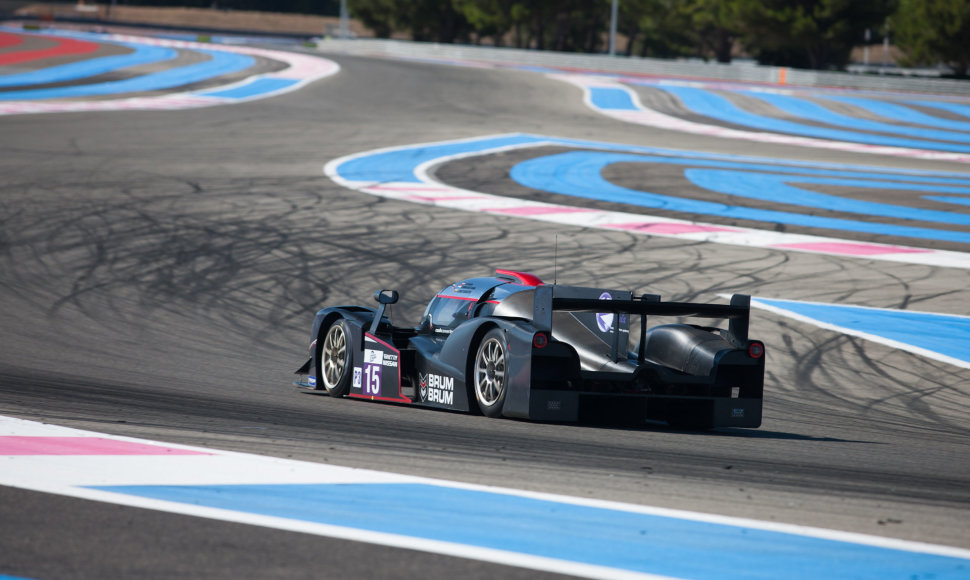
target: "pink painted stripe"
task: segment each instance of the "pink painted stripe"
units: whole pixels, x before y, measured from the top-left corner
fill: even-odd
[[[410,191],[429,192],[441,192],[446,193],[451,191],[451,188],[443,187],[433,187],[426,185],[404,186],[396,186],[377,185],[368,187],[368,189],[383,191],[397,191],[406,192]]]
[[[23,42],[23,38],[19,36],[12,34],[8,33],[0,32],[0,48],[2,48],[19,45]]]
[[[8,436],[0,436],[0,455],[37,455],[41,456],[52,455],[60,456],[69,455],[214,455],[209,453],[167,447],[159,445],[152,445],[95,437]]]
[[[514,215],[536,215],[551,214],[574,213],[585,213],[597,211],[592,209],[572,207],[540,206],[532,206],[530,207],[498,208],[492,209],[486,209],[487,212],[502,213]]]
[[[903,253],[931,253],[933,250],[906,247],[853,243],[825,242],[809,242],[805,243],[785,244],[771,246],[778,248],[783,248],[833,254],[858,255],[877,255]]]
[[[92,42],[67,38],[59,38],[47,37],[54,41],[55,45],[49,48],[34,50],[11,52],[0,55],[0,65],[4,66],[60,56],[87,54],[98,50],[99,45]]]
[[[607,227],[618,229],[660,234],[682,234],[708,232],[738,232],[739,230],[714,226],[709,226],[697,224],[660,222],[634,222],[636,223],[613,224],[608,225]]]
[[[441,202],[468,200],[479,200],[483,199],[482,196],[469,195],[463,196],[438,196],[434,197],[414,195],[410,195],[403,198],[403,199],[422,203],[435,204]]]

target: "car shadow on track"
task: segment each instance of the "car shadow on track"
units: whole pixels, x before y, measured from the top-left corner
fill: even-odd
[[[678,433],[687,436],[726,437],[733,437],[742,438],[844,443],[863,443],[874,444],[878,442],[828,437],[822,437],[805,434],[757,429],[724,427],[709,429],[690,429],[673,427],[662,422],[647,422],[611,421],[607,419],[600,419],[595,421],[586,421],[579,423],[572,423],[563,425],[573,425],[579,428],[609,429],[623,431],[648,431]]]

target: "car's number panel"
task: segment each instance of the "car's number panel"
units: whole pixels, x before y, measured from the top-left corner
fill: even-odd
[[[412,401],[401,393],[401,358],[399,350],[386,342],[366,332],[364,338],[364,347],[359,358],[354,360],[353,377],[349,395],[353,397],[402,402],[410,403]]]

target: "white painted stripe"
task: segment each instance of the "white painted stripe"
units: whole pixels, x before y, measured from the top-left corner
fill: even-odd
[[[795,535],[912,552],[970,559],[970,550],[952,547],[819,528],[584,498],[479,485],[219,450],[111,435],[0,416],[0,447],[4,436],[94,437],[201,452],[207,455],[99,456],[62,456],[0,455],[6,468],[0,472],[0,484],[27,489],[125,505],[399,547],[595,578],[658,578],[640,574],[621,576],[618,570],[596,566],[583,566],[520,554],[286,519],[151,499],[81,487],[96,485],[184,485],[306,483],[418,483],[634,513],[785,533]]]
[[[644,106],[634,91],[617,81],[617,77],[573,74],[549,74],[547,77],[572,84],[584,90],[584,103],[591,109],[601,114],[624,122],[707,136],[844,151],[856,153],[876,154],[930,160],[954,161],[963,163],[970,162],[970,155],[966,154],[887,146],[880,146],[796,136],[777,133],[747,131],[689,121],[665,114]],[[626,92],[638,110],[613,110],[596,107],[592,102],[589,88],[605,88],[619,90]]]

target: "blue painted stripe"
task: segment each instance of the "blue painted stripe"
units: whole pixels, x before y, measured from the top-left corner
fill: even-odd
[[[712,167],[743,167],[748,169],[781,172],[795,172],[808,175],[838,175],[844,177],[905,180],[916,179],[922,182],[970,186],[970,180],[965,173],[871,167],[858,165],[790,160],[781,160],[739,155],[695,152],[596,141],[569,139],[519,133],[494,137],[486,137],[463,142],[455,149],[430,145],[399,148],[353,158],[340,164],[338,174],[343,178],[355,181],[402,181],[419,182],[413,173],[419,164],[455,153],[473,153],[497,147],[511,145],[535,146],[547,143],[556,146],[661,156],[690,163],[704,162]]]
[[[970,117],[970,105],[966,104],[938,101],[918,100],[909,100],[910,103],[927,107],[936,108],[949,112],[967,117]]]
[[[447,156],[465,153],[471,153],[493,148],[535,143],[542,139],[523,134],[514,134],[455,143],[448,143],[440,145],[425,145],[399,149],[353,158],[339,165],[337,172],[341,178],[356,181],[385,182],[405,182],[422,183],[415,174],[415,169],[423,163]]]
[[[251,56],[215,50],[199,50],[211,57],[207,61],[132,78],[95,84],[66,87],[28,90],[0,93],[0,100],[20,100],[94,96],[168,89],[202,81],[243,70],[253,65],[254,60]]]
[[[970,142],[970,123],[950,121],[945,130],[921,128],[856,118],[840,114],[816,103],[786,95],[765,93],[754,91],[739,91],[740,93],[767,103],[791,115],[818,122],[846,128],[910,136],[918,138],[946,141]],[[919,123],[919,113],[907,108],[910,114],[908,117],[896,119],[902,122],[915,124]]]
[[[737,170],[701,169],[687,169],[684,176],[694,184],[712,191],[747,198],[842,212],[906,220],[917,220],[960,225],[970,225],[970,214],[933,210],[868,201],[813,192],[791,185],[798,184],[860,188],[966,194],[970,196],[970,187],[943,186],[912,182],[878,181],[870,179],[848,179],[833,175],[818,177],[775,173],[771,174]]]
[[[587,140],[559,138],[537,135],[519,134],[520,137],[528,137],[534,142],[578,148],[606,151],[615,151],[664,156],[693,160],[704,160],[746,164],[753,168],[813,174],[817,172],[828,174],[838,173],[848,177],[861,177],[876,176],[882,180],[891,177],[902,181],[915,177],[926,182],[961,184],[970,184],[967,173],[868,166],[851,164],[771,158],[731,154],[724,154],[678,150]]]
[[[933,126],[948,129],[959,129],[966,130],[970,127],[970,123],[962,122],[933,116],[900,104],[886,102],[881,100],[837,95],[818,95],[819,98],[846,103],[862,108],[872,113],[885,118],[903,122]]]
[[[851,142],[889,146],[959,152],[970,152],[970,146],[863,133],[807,125],[751,113],[738,107],[725,98],[705,90],[687,87],[665,86],[657,87],[678,97],[688,109],[695,113],[733,124],[774,132]]]
[[[926,199],[932,201],[961,205],[970,206],[970,197],[944,196],[922,196]]]
[[[633,101],[629,92],[624,89],[596,87],[589,88],[590,100],[593,106],[601,109],[610,110],[630,110],[635,111],[640,109]]]
[[[140,44],[124,42],[119,44],[133,49],[133,53],[94,58],[73,63],[49,67],[37,70],[19,73],[0,75],[0,87],[20,86],[69,81],[93,76],[117,70],[146,64],[171,60],[175,59],[178,55],[177,51],[170,48],[150,46]]]
[[[712,162],[605,152],[575,151],[533,159],[515,165],[509,174],[512,179],[525,187],[576,197],[666,210],[809,227],[894,236],[970,243],[970,232],[966,232],[835,218],[763,209],[664,195],[617,186],[604,179],[601,172],[609,165],[623,162],[642,163],[667,163],[703,165],[723,165],[729,162]],[[689,172],[686,176],[700,182],[702,186],[718,189],[739,196],[825,208],[832,203],[839,209],[849,208],[870,215],[878,209],[882,215],[902,216],[918,213],[918,209],[860,202],[797,189],[786,184],[785,180],[798,181],[798,177],[731,174],[733,182],[720,185],[710,172]],[[933,212],[919,215],[950,220],[970,220],[970,216],[945,212]],[[932,187],[900,182],[890,184],[899,189]],[[782,193],[761,189],[766,184],[785,188]],[[840,179],[832,178],[831,183],[839,183]]]
[[[252,79],[243,85],[223,90],[219,90],[210,92],[198,93],[201,96],[214,97],[232,99],[242,99],[262,95],[279,91],[292,86],[300,81],[296,79],[272,78],[264,78]]]
[[[737,526],[696,521],[425,484],[296,484],[292,485],[112,486],[92,488],[130,495],[234,511],[475,546],[670,577],[718,580],[767,578],[884,580],[895,578],[966,579],[970,569],[970,560]]]
[[[966,317],[929,313],[803,302],[757,298],[758,302],[797,314],[824,323],[857,332],[867,334],[941,354],[950,358],[970,363],[970,317]]]

